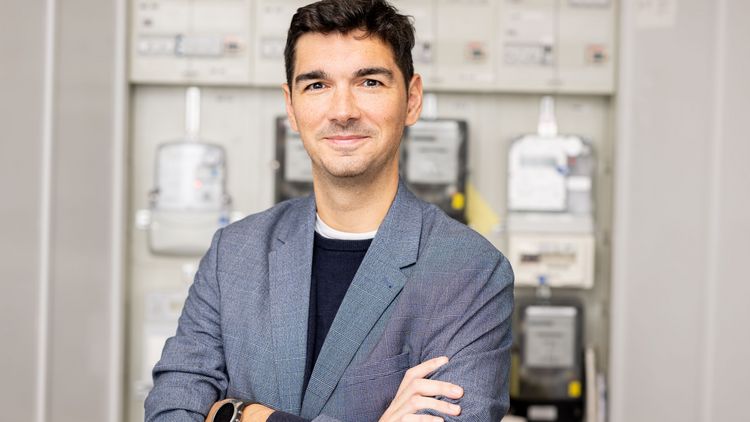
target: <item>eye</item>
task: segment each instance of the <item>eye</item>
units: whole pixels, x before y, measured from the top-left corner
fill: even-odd
[[[305,87],[305,89],[306,91],[311,90],[318,90],[324,88],[324,84],[321,82],[313,82]]]
[[[367,87],[375,87],[382,86],[382,84],[380,81],[372,79],[366,79],[364,82],[364,86]]]

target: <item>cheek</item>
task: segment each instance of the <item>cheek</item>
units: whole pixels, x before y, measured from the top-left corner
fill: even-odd
[[[324,116],[322,112],[322,108],[309,104],[304,104],[306,105],[295,107],[295,116],[300,132],[309,131],[313,130],[319,126],[325,121]]]
[[[367,114],[371,121],[376,122],[382,131],[394,132],[401,128],[404,124],[406,116],[406,104],[389,97],[388,99],[381,99],[373,100],[367,107],[368,112]]]

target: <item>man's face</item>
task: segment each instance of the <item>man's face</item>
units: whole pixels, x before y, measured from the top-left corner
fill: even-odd
[[[404,126],[415,123],[421,110],[422,87],[420,76],[414,75],[407,89],[390,47],[377,37],[363,37],[359,30],[347,34],[333,33],[326,35],[315,33],[304,34],[297,41],[292,86],[284,85],[287,112],[292,128],[300,133],[303,143],[312,160],[314,173],[337,178],[372,177],[384,171],[398,172],[398,150]]]

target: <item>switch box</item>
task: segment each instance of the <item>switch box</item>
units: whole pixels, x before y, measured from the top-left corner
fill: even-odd
[[[488,0],[438,0],[435,69],[435,75],[432,81],[438,88],[453,89],[486,89],[495,85],[496,28],[497,2]]]
[[[159,83],[243,85],[250,82],[250,0],[134,0],[132,4],[130,67],[130,80],[136,83]]]
[[[504,91],[606,94],[614,93],[615,45],[615,0],[502,0],[498,8],[498,47],[500,51],[497,57],[497,88]]]

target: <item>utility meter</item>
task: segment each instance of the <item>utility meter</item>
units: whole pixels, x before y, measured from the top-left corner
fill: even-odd
[[[162,144],[157,148],[155,167],[155,186],[150,195],[150,208],[147,213],[147,224],[138,224],[148,230],[149,246],[153,253],[182,256],[201,256],[209,246],[213,233],[219,228],[229,223],[231,199],[226,191],[226,153],[221,146],[201,141],[199,137],[200,91],[192,86],[187,92],[186,99],[186,134],[183,139]]]
[[[453,218],[466,223],[465,215],[467,164],[467,125],[465,121],[449,119],[432,119],[430,120],[420,120],[406,129],[402,147],[401,170],[407,185],[417,196],[426,201],[437,205]]]
[[[593,185],[595,163],[592,144],[580,136],[558,134],[552,97],[543,97],[537,134],[523,135],[511,143],[508,159],[508,214],[507,219],[508,255],[514,269],[516,286],[536,286],[542,278],[551,287],[592,288],[594,281],[594,261],[595,255]]]
[[[519,300],[517,321],[519,335],[516,342],[519,346],[514,354],[511,381],[511,406],[513,414],[526,417],[529,422],[581,422],[584,410],[584,358],[582,335],[583,308],[579,301],[572,299],[550,298],[542,299],[536,298],[532,300]]]

